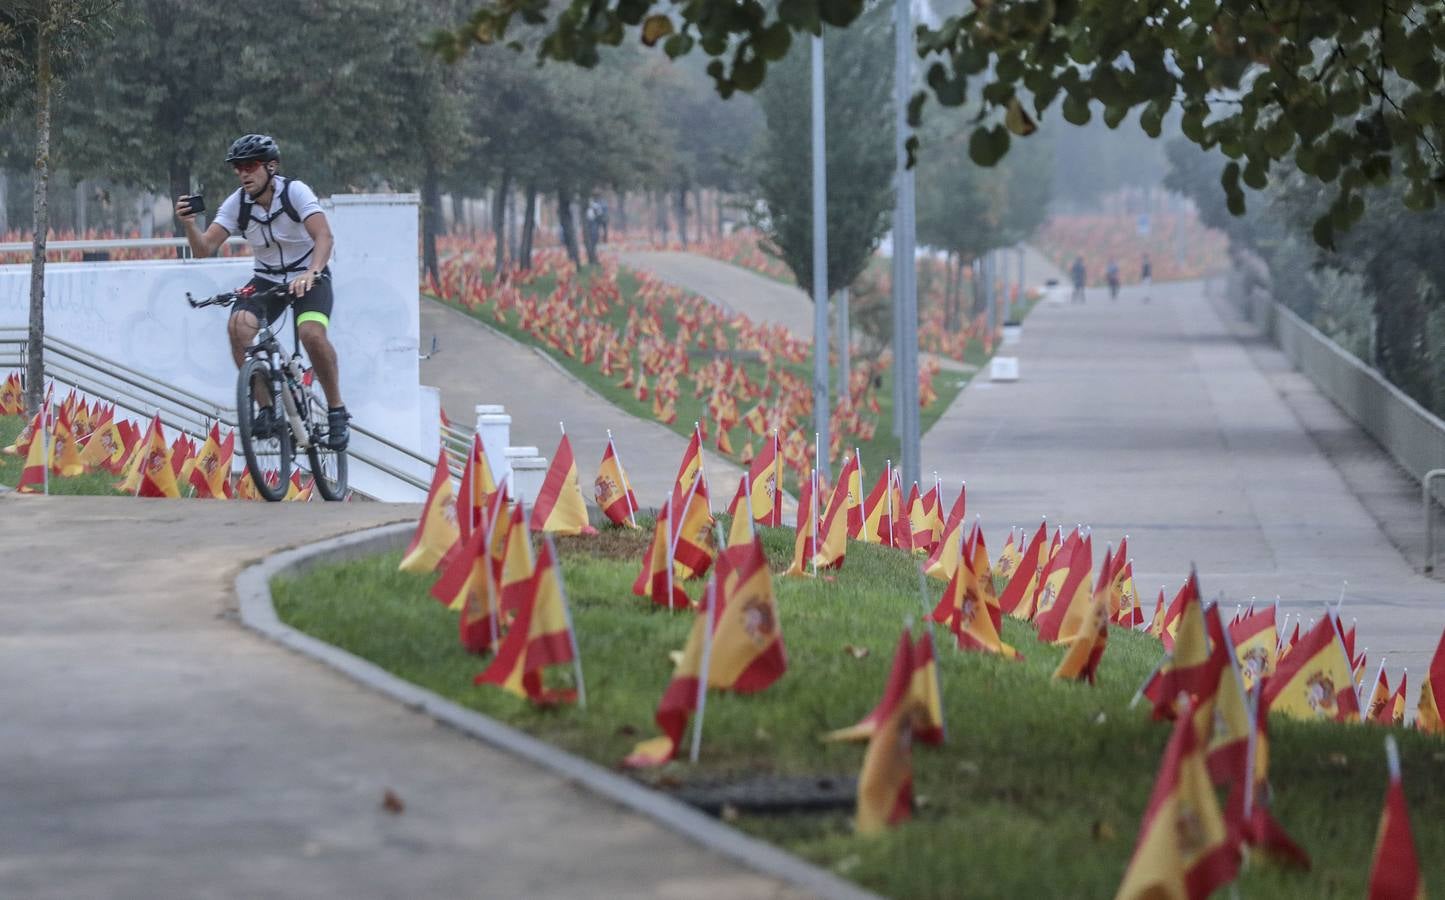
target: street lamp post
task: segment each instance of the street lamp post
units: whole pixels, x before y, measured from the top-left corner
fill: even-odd
[[[920,480],[920,442],[918,396],[918,328],[916,291],[914,174],[907,164],[906,142],[909,134],[906,111],[912,89],[913,34],[911,0],[895,0],[895,61],[896,201],[893,225],[893,276],[895,383],[894,417],[901,444],[900,461],[904,485]]]
[[[813,247],[814,341],[814,364],[813,385],[815,428],[818,444],[822,451],[817,455],[820,477],[828,478],[830,440],[829,421],[831,406],[829,400],[827,238],[826,167],[823,39],[820,33],[812,38],[812,137]]]

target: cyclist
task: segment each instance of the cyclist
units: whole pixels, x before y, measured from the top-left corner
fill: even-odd
[[[270,136],[249,133],[233,141],[225,159],[238,175],[241,186],[224,201],[204,233],[198,227],[187,196],[177,197],[175,214],[183,223],[190,248],[197,258],[213,255],[230,235],[241,234],[251,243],[255,275],[246,287],[253,293],[286,284],[286,294],[261,300],[244,296],[235,301],[227,327],[236,366],[243,364],[245,351],[259,329],[259,314],[274,322],[289,305],[293,308],[299,336],[325,394],[328,406],[328,446],[337,451],[345,449],[349,440],[349,416],[341,396],[336,352],[327,335],[333,302],[329,265],[334,242],[329,224],[314,192],[303,182],[277,174],[280,149]],[[263,406],[252,428],[257,437],[270,436],[281,423],[270,405]]]

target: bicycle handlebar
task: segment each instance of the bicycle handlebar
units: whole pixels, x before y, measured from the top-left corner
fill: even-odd
[[[257,298],[266,298],[283,294],[289,291],[290,282],[280,282],[271,287],[263,290],[247,292],[246,287],[224,292],[201,300],[196,300],[190,292],[186,292],[186,299],[191,308],[196,309],[212,306],[229,306],[242,297]],[[319,280],[330,277],[323,272],[316,278]]]

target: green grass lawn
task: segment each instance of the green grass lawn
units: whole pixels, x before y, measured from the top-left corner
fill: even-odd
[[[1038,644],[1024,625],[1006,619],[1004,637],[1028,657],[1022,664],[956,651],[940,630],[940,672],[949,737],[943,747],[914,747],[916,814],[912,821],[875,840],[854,836],[849,813],[737,818],[735,824],[879,892],[896,897],[1110,897],[1121,883],[1169,730],[1127,703],[1161,654],[1156,640],[1115,629],[1095,687],[1049,680],[1063,650]],[[668,652],[682,648],[691,616],[657,610],[629,593],[648,534],[606,530],[601,536],[558,541],[587,681],[588,708],[537,709],[495,688],[471,685],[487,660],[464,653],[457,640],[456,617],[426,594],[433,579],[397,572],[398,553],[316,570],[298,580],[277,580],[272,587],[282,620],[430,689],[606,766],[615,766],[638,740],[656,735],[652,714],[672,671]],[[922,618],[917,571],[902,553],[850,543],[846,567],[832,580],[775,579],[790,670],[777,684],[751,698],[713,692],[708,699],[701,764],[678,763],[638,776],[664,791],[697,776],[755,773],[857,775],[864,745],[823,744],[817,736],[860,719],[880,697],[901,625]],[[1271,722],[1276,815],[1314,858],[1312,873],[1285,872],[1256,861],[1240,882],[1241,897],[1363,897],[1386,780],[1381,727],[1303,724],[1277,718]],[[1415,837],[1427,884],[1445,882],[1445,742],[1398,729]],[[791,554],[792,533],[778,528],[764,536],[776,572]],[[845,644],[869,648],[862,660],[844,650]],[[928,582],[930,608],[943,586]]]
[[[652,400],[638,401],[633,390],[619,387],[621,373],[606,378],[595,365],[588,365],[559,351],[520,328],[513,317],[499,323],[488,306],[472,309],[456,306],[483,323],[523,343],[538,347],[573,375],[623,411],[638,418],[653,421]],[[870,481],[883,470],[885,460],[899,460],[900,443],[893,433],[892,370],[882,374],[882,385],[876,392],[880,409],[873,440],[859,445],[866,475]],[[938,399],[921,413],[921,428],[924,433],[949,407],[961,389],[966,385],[971,375],[944,370],[932,382]],[[676,405],[677,419],[669,427],[680,435],[691,435],[692,423],[708,416],[705,399],[692,396],[691,381],[684,376],[681,380],[682,389]],[[620,328],[625,324],[629,305],[637,303],[638,277],[627,268],[618,268],[618,286],[623,302],[617,304],[606,320]],[[744,444],[751,439],[756,452],[762,440],[740,424],[729,433],[733,448],[740,454]],[[522,289],[542,297],[555,290],[556,276],[543,274]],[[967,362],[980,367],[988,361],[977,342],[969,348]],[[761,363],[746,362],[750,378],[760,384],[765,373]],[[811,378],[810,364],[781,364],[798,376]],[[674,335],[677,321],[667,312],[663,313],[663,329]],[[746,413],[753,405],[751,401],[741,403],[740,414]],[[595,277],[595,270],[584,268],[582,278]],[[715,446],[715,431],[709,430],[709,446]],[[432,299],[447,303],[432,294]]]
[[[115,493],[113,485],[119,479],[108,473],[101,472],[66,478],[51,475],[49,493],[61,495],[111,495]],[[0,453],[0,484],[13,488],[18,485],[24,466],[24,458]],[[9,446],[24,428],[25,418],[18,416],[0,416],[0,447]]]

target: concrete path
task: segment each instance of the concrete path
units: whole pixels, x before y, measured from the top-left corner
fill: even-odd
[[[1036,526],[1042,514],[1053,524],[1090,523],[1099,547],[1127,532],[1141,592],[1151,605],[1161,583],[1172,594],[1194,561],[1208,596],[1224,591],[1231,612],[1236,601],[1281,596],[1284,610],[1319,616],[1325,600],[1334,603],[1347,579],[1344,619],[1359,617],[1360,645],[1370,647],[1371,671],[1384,654],[1393,673],[1403,666],[1422,673],[1445,625],[1445,585],[1416,574],[1312,434],[1350,433],[1354,426],[1263,342],[1241,343],[1197,283],[1153,286],[1153,302],[1144,305],[1140,288],[1126,288],[1116,304],[1101,290],[1091,290],[1086,305],[1042,305],[1028,318],[1019,351],[1022,379],[1013,385],[974,380],[923,440],[924,471],[937,470],[948,486],[967,478],[970,512],[981,513],[992,540],[1010,525]],[[1379,471],[1381,451],[1356,440],[1338,465]]]
[[[564,421],[575,454],[584,494],[591,501],[591,485],[606,446],[608,428],[612,431],[628,477],[643,509],[662,505],[673,484],[688,440],[655,421],[639,419],[620,410],[538,351],[514,341],[464,313],[435,301],[421,300],[421,330],[423,345],[430,345],[430,335],[437,334],[441,352],[421,362],[421,382],[440,388],[443,406],[454,422],[469,422],[477,404],[503,404],[512,418],[511,444],[537,446],[542,455],[551,458],[560,439],[558,421]],[[723,510],[735,491],[742,469],[707,450],[704,457],[714,510]]]
[[[0,558],[7,560],[0,596],[0,798],[0,897],[46,898],[780,897],[788,891],[558,778],[444,728],[242,628],[234,622],[233,578],[243,566],[275,550],[418,514],[415,506],[166,502],[116,498],[33,498],[0,495]],[[381,809],[388,788],[406,804],[399,816]]]

